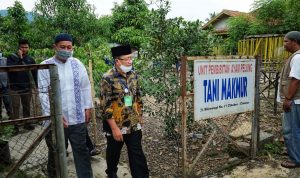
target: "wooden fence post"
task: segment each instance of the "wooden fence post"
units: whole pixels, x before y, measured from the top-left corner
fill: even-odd
[[[66,155],[65,140],[63,124],[62,117],[62,111],[60,85],[58,71],[57,66],[51,65],[49,66],[50,78],[50,83],[53,97],[52,97],[54,102],[51,106],[54,108],[50,110],[52,111],[51,116],[53,116],[55,121],[54,123],[55,125],[56,143],[58,150],[57,152],[59,165],[56,166],[60,168],[60,178],[68,178],[67,165]]]
[[[259,126],[259,122],[260,104],[260,94],[259,90],[260,74],[260,57],[256,57],[255,68],[255,101],[254,112],[252,122],[252,127],[251,146],[251,157],[254,158],[255,158],[258,150],[259,140],[259,133],[260,131]]]
[[[187,63],[187,57],[181,57],[181,65],[180,69],[181,75],[181,91],[182,103],[181,107],[182,111],[182,132],[181,137],[182,135],[182,156],[183,174],[183,178],[186,178],[188,170],[187,169],[187,153],[186,155],[187,150],[186,143],[187,145],[186,134],[186,122],[187,118],[186,111],[186,73],[187,67],[186,69]]]

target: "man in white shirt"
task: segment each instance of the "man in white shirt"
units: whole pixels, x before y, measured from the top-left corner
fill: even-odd
[[[300,167],[300,32],[296,31],[291,31],[286,34],[284,38],[284,46],[286,50],[292,54],[286,62],[281,73],[279,87],[279,100],[282,104],[284,112],[283,115],[283,133],[285,145],[287,148],[288,155],[288,159],[282,162],[280,166],[287,168],[293,168]]]
[[[71,145],[75,164],[76,171],[78,178],[93,178],[89,152],[86,143],[86,136],[87,130],[86,123],[90,122],[91,110],[93,106],[90,81],[84,65],[77,59],[73,57],[73,44],[72,37],[66,33],[60,33],[55,38],[55,45],[54,43],[55,56],[42,62],[42,64],[55,64],[58,69],[61,93],[62,109],[63,121],[66,141],[69,141]],[[49,115],[50,111],[48,91],[48,87],[50,86],[50,78],[49,69],[39,70],[38,79],[40,91],[40,98],[44,115]],[[48,158],[48,177],[55,177],[56,175],[55,171],[54,156],[51,134],[46,135],[46,141],[49,149]]]

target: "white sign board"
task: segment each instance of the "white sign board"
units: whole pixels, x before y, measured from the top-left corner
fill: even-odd
[[[250,111],[254,111],[255,83],[255,59],[229,59],[208,60],[203,59],[194,61],[194,116],[196,121],[203,119],[217,117],[232,114]]]

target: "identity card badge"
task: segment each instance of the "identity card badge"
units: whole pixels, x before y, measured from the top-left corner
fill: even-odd
[[[124,97],[125,106],[127,107],[132,106],[133,97],[131,96],[127,96],[129,95],[125,96]]]

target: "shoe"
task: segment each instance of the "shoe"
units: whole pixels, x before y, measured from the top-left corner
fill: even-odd
[[[94,149],[90,151],[90,156],[94,156],[100,154],[100,152],[96,149]]]
[[[283,167],[292,169],[290,168],[296,168],[300,167],[300,165],[293,162],[289,160],[285,160],[287,161],[283,161],[281,164],[282,168]]]
[[[29,130],[34,130],[35,128],[33,125],[29,124],[25,124],[24,127],[24,129]]]
[[[108,178],[118,178],[117,174],[115,173],[111,173],[113,174],[108,174]]]

